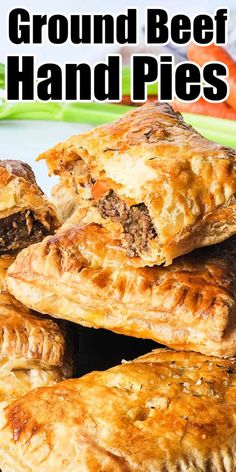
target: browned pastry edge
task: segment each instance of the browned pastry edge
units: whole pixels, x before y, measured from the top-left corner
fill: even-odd
[[[67,340],[67,326],[63,327],[60,323],[50,319],[38,313],[34,314],[25,306],[15,299],[7,290],[5,286],[6,270],[14,260],[13,256],[0,256],[0,367],[5,368],[4,366],[9,364],[10,370],[14,368],[24,368],[38,366],[42,368],[50,368],[63,366],[64,361],[67,356],[65,355]]]
[[[236,211],[235,196],[236,192],[235,151],[208,141],[183,121],[181,115],[175,113],[169,105],[149,102],[142,107],[128,113],[118,121],[101,126],[81,135],[74,136],[39,156],[46,159],[51,173],[59,174],[61,178],[60,186],[66,191],[73,192],[79,205],[96,205],[98,214],[103,216],[103,224],[116,234],[123,234],[122,240],[128,256],[140,256],[145,265],[170,264],[173,259],[196,248],[221,242],[236,233]],[[94,186],[100,181],[106,182],[113,196],[106,205],[94,197]],[[105,200],[111,197],[108,191],[104,196]]]
[[[186,353],[159,349],[145,356],[103,372],[93,372],[81,378],[67,381],[50,388],[36,389],[7,407],[1,416],[1,428],[0,461],[3,465],[3,472],[9,472],[14,469],[20,472],[54,472],[55,468],[72,472],[154,472],[210,472],[223,472],[234,471],[236,466],[235,441],[235,415],[236,411],[235,394],[235,359],[225,360],[190,352]]]
[[[5,168],[8,172],[10,174],[23,178],[28,181],[35,185],[37,185],[34,174],[31,167],[26,163],[20,161],[14,160],[5,159],[0,161],[0,167],[1,167]],[[43,193],[42,190],[41,193]]]
[[[112,240],[111,235],[106,229],[95,224],[88,224],[62,228],[55,236],[47,238],[42,242],[21,252],[8,271],[7,284],[9,291],[19,300],[30,308],[57,318],[62,318],[85,326],[109,329],[115,332],[137,337],[150,339],[177,349],[194,350],[207,354],[222,356],[230,356],[236,354],[236,327],[235,323],[236,271],[235,237],[218,247],[206,248],[187,256],[177,259],[173,265],[167,268],[158,266],[151,268],[138,268],[125,265],[127,258],[118,240]]]
[[[0,217],[0,254],[8,253],[22,249],[32,243],[40,241],[46,236],[53,233],[58,227],[58,220],[54,206],[48,202],[44,194],[37,184],[32,170],[29,165],[18,161],[10,160],[0,161],[0,198],[1,202]]]

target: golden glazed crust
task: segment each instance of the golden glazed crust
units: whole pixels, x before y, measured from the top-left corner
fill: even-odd
[[[0,369],[0,409],[2,408],[14,400],[24,395],[35,388],[51,386],[56,384],[70,377],[70,369],[59,367],[50,369],[46,369],[35,367],[23,369],[11,369],[9,365],[4,369]],[[1,461],[0,466],[1,468]]]
[[[176,114],[169,105],[152,102],[128,113],[119,121],[96,128],[84,134],[73,137],[49,150],[39,157],[47,160],[50,172],[61,176],[61,184],[66,188],[72,189],[91,205],[91,183],[97,180],[106,180],[122,201],[129,205],[145,204],[150,216],[157,236],[149,240],[147,248],[139,253],[145,264],[150,265],[165,263],[170,264],[173,258],[191,251],[195,248],[220,242],[236,232],[236,211],[235,194],[236,190],[235,151],[208,141],[184,122],[180,114]],[[119,233],[123,230],[117,221],[113,221],[113,231]],[[103,223],[111,228],[111,222],[106,218]]]
[[[164,350],[157,350],[148,355],[104,372],[93,372],[79,379],[70,380],[50,388],[43,388],[35,390],[13,403],[1,413],[1,425],[0,461],[3,472],[53,472],[57,469],[69,472],[180,472],[234,472],[236,465],[236,439],[235,434],[236,401],[236,366],[235,359],[224,360],[195,353],[187,353]]]
[[[87,326],[107,329],[124,334],[142,338],[148,338],[177,349],[194,350],[207,354],[230,356],[236,354],[236,299],[235,295],[236,281],[236,259],[235,238],[230,239],[221,245],[203,249],[178,259],[173,265],[168,267],[137,268],[139,260],[127,258],[124,250],[117,240],[112,240],[109,232],[104,228],[96,224],[66,226],[55,235],[22,251],[8,271],[7,285],[10,292],[25,305],[37,311]],[[129,267],[126,262],[131,260],[134,265]]]
[[[14,368],[27,368],[27,366],[40,366],[43,368],[50,368],[63,365],[65,350],[65,335],[58,325],[51,320],[41,318],[40,316],[27,315],[24,311],[12,308],[11,312],[6,316],[0,312],[0,364],[10,362]],[[6,300],[0,299],[0,311],[4,306]]]
[[[23,305],[18,301],[6,290],[5,286],[6,270],[13,261],[13,257],[3,255],[0,259],[0,370],[11,369],[25,369],[37,366],[46,369],[63,366],[65,358],[66,341],[65,340],[66,331],[62,328],[54,321],[43,317],[34,315]]]
[[[5,255],[0,257],[0,403],[1,407],[7,404],[11,401],[25,394],[36,387],[53,385],[71,376],[72,374],[72,360],[70,354],[66,349],[66,329],[61,327],[56,323],[39,315],[35,316],[24,306],[11,295],[7,291],[5,287],[6,270],[13,261],[14,257]]]
[[[48,201],[36,182],[31,168],[26,164],[19,161],[8,160],[0,161],[0,220],[1,224],[0,239],[0,254],[7,253],[21,249],[27,246],[32,242],[36,242],[42,239],[45,235],[52,234],[58,226],[58,222],[56,212],[54,206]]]

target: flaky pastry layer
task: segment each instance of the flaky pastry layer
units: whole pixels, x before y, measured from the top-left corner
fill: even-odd
[[[46,236],[53,233],[58,226],[58,220],[54,206],[47,200],[41,189],[37,185],[33,171],[28,165],[19,161],[9,160],[4,160],[0,162],[0,254],[6,254],[13,251],[17,251],[33,243],[41,240]]]
[[[19,369],[25,369],[35,367],[39,367],[43,369],[50,369],[56,367],[62,367],[66,359],[66,330],[53,320],[45,318],[39,314],[34,314],[25,306],[17,300],[7,290],[5,286],[6,273],[7,269],[14,259],[12,256],[1,256],[0,259],[0,369],[6,370],[6,365],[8,370]]]
[[[74,191],[75,199],[79,196],[87,204],[93,205],[105,216],[103,224],[112,226],[114,234],[121,233],[125,236],[123,243],[129,254],[140,255],[145,265],[168,264],[176,257],[189,252],[196,248],[220,242],[236,233],[236,207],[235,198],[236,190],[235,151],[208,141],[184,122],[180,114],[175,113],[169,105],[151,102],[130,112],[116,122],[96,128],[84,134],[75,136],[44,153],[39,157],[47,160],[50,172],[61,176],[61,186],[67,191]],[[109,196],[109,201],[97,201],[93,194],[99,195],[105,183],[113,194]],[[143,225],[138,228],[138,220]],[[94,188],[100,182],[102,186]]]
[[[234,472],[236,465],[236,442],[235,438],[236,396],[235,359],[225,360],[194,353],[177,352],[159,349],[143,357],[116,367],[104,372],[93,372],[79,379],[70,380],[50,388],[36,389],[13,403],[0,413],[0,461],[3,472],[53,472],[57,469],[69,472],[184,472],[188,471],[195,472]]]
[[[7,284],[9,291],[19,300],[31,309],[83,325],[96,328],[104,328],[120,333],[137,337],[150,339],[177,349],[194,350],[207,354],[230,356],[236,354],[236,298],[235,294],[236,280],[236,267],[235,238],[230,239],[221,245],[203,249],[178,259],[172,266],[167,267],[137,268],[133,259],[133,266],[128,266],[125,251],[118,240],[113,240],[110,233],[103,227],[96,224],[79,225],[65,226],[55,236],[49,237],[39,244],[31,246],[20,253],[8,271]]]

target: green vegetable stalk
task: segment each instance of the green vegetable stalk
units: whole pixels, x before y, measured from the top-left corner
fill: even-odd
[[[121,117],[128,111],[135,108],[118,104],[80,103],[68,103],[36,102],[24,103],[22,102],[11,104],[3,100],[0,104],[0,120],[48,120],[86,123],[94,126],[113,121]],[[183,115],[187,123],[190,124],[204,136],[209,139],[217,142],[226,146],[230,146],[236,149],[236,121],[230,120],[222,119],[187,113]],[[123,68],[123,95],[130,95],[130,72],[129,68]],[[5,84],[4,71],[4,66],[0,63],[0,88],[4,89]],[[148,91],[149,94],[157,94],[157,84],[150,84]]]
[[[41,102],[37,102],[8,104],[7,102],[3,102],[0,108],[0,119],[5,120],[43,120],[64,121],[85,123],[93,125],[98,125],[115,120],[120,117],[125,113],[130,110],[131,107],[119,105],[102,104],[94,103],[83,104],[79,103],[71,103],[67,104],[63,103],[55,103],[49,102],[45,103]]]
[[[5,87],[5,69],[4,65],[0,63],[0,89],[4,89]]]

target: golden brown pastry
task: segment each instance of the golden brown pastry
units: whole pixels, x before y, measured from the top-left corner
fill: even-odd
[[[58,469],[67,472],[210,472],[234,472],[236,465],[235,438],[236,434],[235,420],[236,406],[236,359],[224,360],[199,354],[178,352],[159,349],[145,356],[103,372],[93,372],[79,379],[69,380],[53,387],[35,390],[13,403],[1,413],[0,436],[0,462],[3,472],[53,472]]]
[[[140,256],[145,265],[170,264],[174,258],[199,247],[214,244],[223,240],[236,233],[236,205],[235,201],[236,183],[236,151],[216,144],[204,138],[184,122],[181,115],[174,112],[168,104],[150,103],[128,113],[119,121],[96,128],[84,134],[73,137],[49,150],[39,157],[47,160],[50,172],[61,176],[61,184],[67,189],[72,189],[87,204],[95,206],[103,224],[108,226],[116,234],[121,235],[129,256]]]
[[[230,356],[236,354],[236,238],[232,238],[218,246],[203,249],[177,259],[170,267],[157,267],[136,268],[135,263],[139,265],[138,258],[127,258],[125,251],[118,240],[112,240],[108,230],[96,224],[78,225],[63,227],[57,234],[22,251],[8,271],[7,284],[9,291],[19,300],[31,309],[86,326],[111,330],[115,332],[141,338],[147,338],[177,349],[194,350],[207,354],[222,356]],[[126,261],[133,261],[133,266],[128,266]]]
[[[84,202],[73,190],[65,186],[60,182],[54,186],[51,193],[53,201],[56,207],[59,218],[61,223],[63,223],[74,214],[75,210],[79,207],[84,206]]]
[[[0,254],[8,253],[12,251],[17,251],[33,243],[41,240],[46,236],[53,233],[58,226],[58,222],[54,206],[48,202],[45,196],[37,184],[32,169],[26,164],[19,161],[9,160],[0,161]]]
[[[64,332],[55,321],[40,316],[33,315],[32,312],[14,298],[5,288],[5,283],[6,271],[13,259],[12,257],[6,256],[1,256],[0,259],[0,364],[9,362],[13,365],[19,365],[24,367],[28,362],[31,366],[35,363],[49,369],[53,367],[61,367],[63,363],[65,351],[65,339]]]
[[[5,290],[5,284],[6,270],[13,260],[13,257],[4,255],[0,257],[0,402],[8,402],[14,398],[24,394],[35,387],[42,386],[52,385],[72,375],[72,361],[71,356],[67,347],[66,330],[53,321],[38,315],[34,315],[11,295]]]

